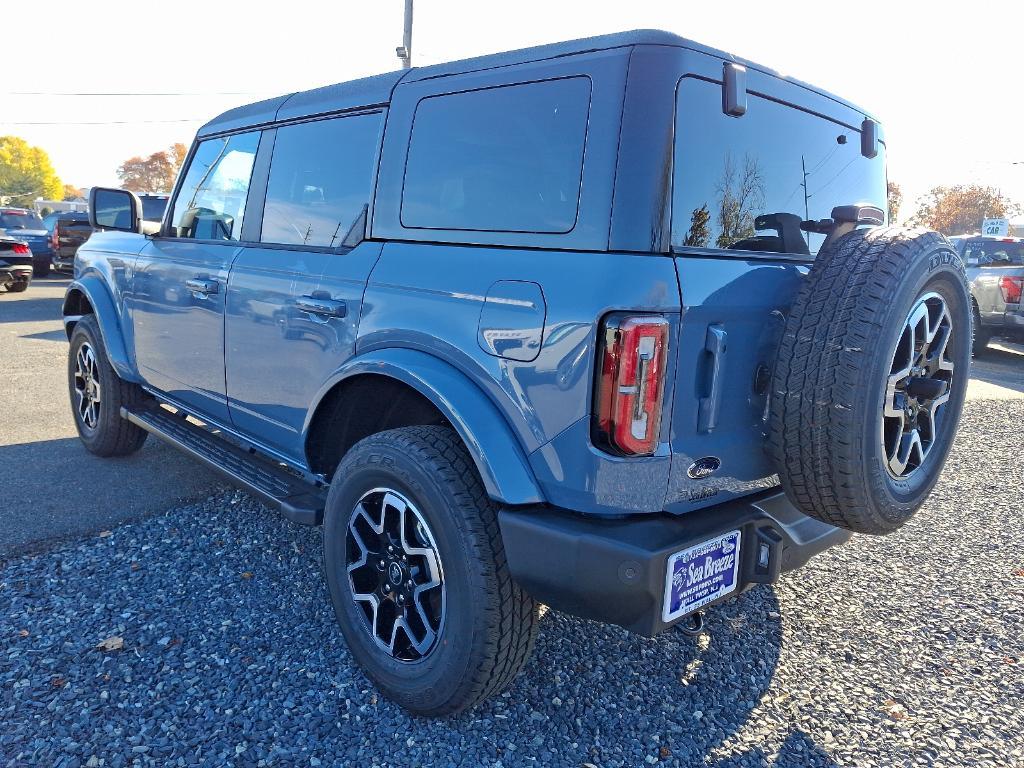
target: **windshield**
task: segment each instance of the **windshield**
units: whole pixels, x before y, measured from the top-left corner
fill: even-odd
[[[145,220],[158,222],[162,221],[163,215],[167,205],[168,197],[149,196],[141,197],[143,212],[142,218]]]
[[[968,241],[965,249],[964,256],[968,266],[979,266],[992,265],[996,266],[1017,265],[1024,265],[1024,242],[1006,241],[980,240],[982,241]]]
[[[878,155],[869,159],[861,154],[861,132],[831,120],[750,93],[747,113],[739,118],[723,115],[720,85],[688,77],[679,82],[677,106],[675,160],[673,178],[672,246],[787,253],[809,256],[817,252],[826,235],[801,232],[800,221],[830,218],[834,206],[865,204],[887,209],[884,146],[879,142]]]
[[[39,216],[34,213],[29,212],[11,211],[0,212],[0,229],[10,230],[23,229],[36,230],[45,228],[42,221]]]

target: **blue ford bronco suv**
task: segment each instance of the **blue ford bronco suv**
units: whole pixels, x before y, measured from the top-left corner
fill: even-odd
[[[463,709],[507,687],[530,655],[540,604],[651,636],[677,623],[696,632],[701,610],[793,569],[854,533],[887,534],[909,520],[934,486],[950,448],[964,399],[972,335],[970,299],[960,258],[938,233],[885,226],[885,144],[880,125],[862,110],[815,88],[665,32],[637,31],[408,70],[275,98],[226,112],[199,130],[161,224],[146,223],[131,192],[98,188],[91,192],[92,237],[79,251],[62,311],[70,341],[68,384],[77,428],[87,449],[103,457],[130,454],[153,432],[229,476],[297,523],[323,526],[324,571],[338,622],[356,661],[385,694],[417,714],[440,715]]]

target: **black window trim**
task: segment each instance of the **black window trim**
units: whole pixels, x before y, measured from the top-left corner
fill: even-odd
[[[398,222],[402,229],[411,232],[474,232],[498,234],[561,236],[569,235],[574,231],[579,222],[586,166],[587,149],[590,138],[590,125],[593,106],[594,86],[593,79],[588,72],[576,73],[521,81],[501,83],[474,88],[466,88],[425,95],[418,99],[414,108],[407,138],[402,173],[402,183],[399,196]],[[402,217],[409,158],[411,151],[416,119],[420,105],[426,100],[511,87],[568,80],[573,79],[586,79],[588,86],[587,106],[579,181],[574,217],[570,228],[561,231],[515,230],[472,228],[431,227],[407,226]]]
[[[694,73],[687,73],[680,76],[676,83],[674,95],[673,121],[671,135],[672,152],[669,172],[670,186],[668,198],[669,232],[669,254],[707,258],[726,258],[742,260],[775,261],[788,261],[806,264],[812,264],[818,254],[808,255],[734,249],[722,249],[709,246],[705,247],[685,246],[672,244],[671,236],[675,211],[675,181],[677,121],[681,84],[687,79],[702,81],[722,87],[722,80]],[[859,135],[861,131],[860,127],[855,127],[833,117],[754,89],[748,89],[748,93],[789,108],[812,115],[853,131]],[[885,141],[879,138],[879,144],[885,147]],[[748,119],[746,115],[736,119]]]
[[[372,180],[366,216],[367,226],[367,240],[371,239],[369,235],[369,224],[372,220],[372,213],[389,104],[377,104],[295,117],[280,121],[272,121],[225,130],[194,138],[179,174],[169,198],[160,230],[153,239],[182,240],[170,234],[174,208],[188,169],[200,144],[208,140],[259,132],[260,138],[253,165],[243,218],[243,231],[239,240],[187,239],[190,243],[227,246],[237,248],[255,248],[345,254],[353,249],[349,246],[330,247],[272,243],[242,238],[242,234],[250,234],[250,221],[261,226],[255,231],[258,237],[261,228],[274,142],[277,128],[298,124],[366,114],[382,113],[381,124],[373,161]],[[266,150],[265,173],[260,179],[257,175],[264,151],[264,136],[269,132],[273,132],[273,139]],[[260,187],[256,188],[253,182],[260,182]]]

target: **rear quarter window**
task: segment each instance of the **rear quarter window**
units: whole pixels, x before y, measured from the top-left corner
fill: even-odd
[[[799,221],[829,218],[834,206],[863,203],[887,210],[884,146],[881,142],[875,159],[862,156],[859,131],[810,112],[749,93],[747,113],[738,119],[722,113],[721,85],[687,76],[680,81],[677,96],[673,183],[672,246],[814,255],[826,236],[798,231]],[[794,236],[786,238],[764,216],[788,223]]]
[[[588,77],[573,77],[427,97],[418,103],[414,117],[402,194],[401,223],[407,228],[510,232],[568,233],[576,226],[592,86]]]

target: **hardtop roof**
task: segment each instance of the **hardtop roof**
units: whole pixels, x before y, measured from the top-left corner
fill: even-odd
[[[866,115],[863,109],[821,89],[783,75],[771,69],[731,54],[661,30],[641,29],[549,44],[393,72],[284,95],[231,109],[214,118],[199,129],[198,137],[281,121],[389,103],[394,88],[401,82],[411,82],[544,60],[595,51],[623,48],[623,55],[627,55],[629,47],[637,45],[659,45],[685,48],[742,64],[746,67],[788,80]]]

